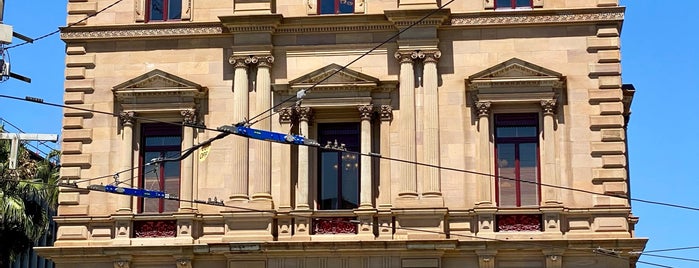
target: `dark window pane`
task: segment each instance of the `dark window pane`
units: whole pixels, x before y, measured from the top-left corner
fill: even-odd
[[[359,155],[350,153],[343,153],[335,151],[320,150],[320,174],[319,202],[320,209],[350,209],[358,207],[359,199]],[[360,138],[359,124],[355,123],[328,123],[318,125],[318,140],[324,145],[329,142],[332,144],[344,144],[347,151],[358,151]]]
[[[337,209],[338,198],[338,170],[339,166],[338,159],[338,152],[321,152],[321,178],[320,184],[321,188],[320,193],[320,209]]]
[[[319,10],[320,14],[335,14],[335,1],[337,0],[319,0],[320,6],[319,5]]]
[[[499,205],[502,207],[516,207],[516,173],[515,150],[514,144],[498,144],[497,151],[498,177],[498,185]]]
[[[164,9],[163,11],[164,4],[163,6],[165,0],[152,0],[150,1],[149,12],[150,16],[149,19],[152,20],[162,20],[164,19],[163,15]]]
[[[172,135],[174,136],[154,136],[146,137],[145,140],[145,146],[149,147],[154,146],[179,146],[181,142],[181,136],[177,135],[177,136]]]
[[[339,2],[339,13],[354,13],[354,4],[355,0],[338,0]]]
[[[516,6],[519,7],[531,7],[531,0],[516,0]]]
[[[537,126],[506,126],[504,127],[497,127],[496,132],[497,138],[520,137],[537,137]]]
[[[496,0],[496,8],[511,8],[511,0]]]
[[[342,201],[341,207],[345,209],[350,209],[358,207],[358,195],[359,191],[358,187],[359,163],[358,155],[356,154],[342,153]]]
[[[169,0],[168,3],[168,19],[179,19],[181,18],[182,6],[182,1],[180,0]]]
[[[537,159],[537,145],[534,143],[523,143],[519,145],[519,154],[520,176],[521,183],[520,184],[521,206],[538,206],[538,188],[537,181],[538,176]]]

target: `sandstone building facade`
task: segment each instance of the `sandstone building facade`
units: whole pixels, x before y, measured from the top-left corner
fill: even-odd
[[[69,0],[67,21],[78,25],[62,29],[61,36],[66,43],[65,104],[85,109],[64,109],[61,178],[66,182],[75,182],[80,189],[62,187],[59,203],[57,240],[54,246],[37,249],[60,267],[542,267],[634,267],[637,259],[627,253],[642,250],[647,240],[634,235],[635,216],[631,215],[625,129],[634,89],[621,80],[620,35],[625,10],[614,0],[465,0],[451,2],[431,0],[299,0],[125,0],[87,20],[80,20],[114,3],[110,0]],[[179,161],[147,165],[152,158],[178,156],[181,152],[219,134],[214,128],[247,120],[257,129],[298,134],[317,140],[323,146],[343,146],[347,151],[273,143],[229,135]],[[86,190],[87,185],[116,183],[120,186],[165,191],[185,201],[141,198]],[[303,100],[297,103],[296,93],[308,90]]]

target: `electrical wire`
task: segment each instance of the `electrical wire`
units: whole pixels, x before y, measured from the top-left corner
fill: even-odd
[[[62,29],[67,29],[72,27],[85,21],[88,19],[98,15],[99,14],[105,11],[119,3],[123,1],[124,0],[118,0],[113,3],[98,11],[92,14],[87,15],[86,17],[80,20],[73,23],[69,24],[65,27]],[[32,42],[26,41],[22,43],[10,46],[9,46],[5,49],[10,49],[28,44],[48,37],[56,34],[60,32],[61,31],[60,27],[59,29],[43,35],[36,38],[34,38]]]
[[[650,253],[662,252],[675,251],[686,250],[695,249],[699,249],[699,246],[689,246],[689,247],[671,248],[667,249],[649,250],[643,250],[645,251],[639,253],[643,254]]]
[[[431,11],[418,20],[413,22],[405,28],[369,50],[340,68],[331,73],[327,76],[311,85],[309,88],[305,89],[305,93],[307,93],[333,76],[342,71],[348,68],[348,67],[382,46],[396,38],[398,38],[401,34],[415,26],[431,16],[442,10],[447,6],[456,0],[450,0],[450,1],[440,6],[436,9]],[[258,122],[266,119],[274,115],[277,112],[273,112],[266,116],[258,120],[251,121],[277,108],[287,102],[293,100],[296,96],[290,96],[266,110],[246,120],[247,121],[246,125],[251,126]]]
[[[699,211],[699,207],[695,207],[664,202],[629,197],[615,194],[605,193],[600,193],[588,190],[574,188],[531,181],[521,180],[520,182],[555,188],[583,193],[606,196],[624,199],[644,203],[695,211]],[[447,167],[400,159],[384,156],[374,153],[365,153],[346,151],[342,152],[384,159],[391,161],[399,162],[457,172],[479,175],[495,179],[516,180],[512,178],[486,173],[469,170]],[[76,107],[52,103],[35,101],[33,97],[29,99],[0,94],[0,98],[6,98],[23,101],[30,102],[62,108],[73,109],[115,116],[120,116],[114,113]],[[223,133],[227,133],[218,129],[209,128],[202,126],[169,122],[134,116],[133,118],[142,119],[143,121],[163,123],[180,126],[213,131]],[[310,147],[323,148],[319,146],[304,145]]]
[[[642,253],[642,256],[654,257],[659,258],[669,259],[685,261],[694,262],[699,262],[699,259],[688,258],[669,256],[652,254]]]

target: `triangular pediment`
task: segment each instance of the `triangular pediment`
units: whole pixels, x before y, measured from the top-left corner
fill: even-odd
[[[379,83],[379,79],[347,68],[343,68],[337,64],[332,64],[316,70],[291,81],[288,84],[292,87],[305,87],[310,86],[322,81],[317,87],[323,88],[334,87],[345,87],[349,86],[360,87],[376,87]]]
[[[555,78],[559,79],[562,78],[562,74],[517,58],[513,58],[511,59],[496,65],[470,76],[469,81],[486,80],[519,79],[536,79]]]
[[[132,79],[129,80],[118,85],[113,88],[114,92],[129,90],[156,90],[189,89],[195,89],[200,90],[204,87],[200,85],[172,74],[156,69]]]

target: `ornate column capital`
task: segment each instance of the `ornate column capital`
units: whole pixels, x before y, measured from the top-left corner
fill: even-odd
[[[197,123],[197,117],[196,110],[194,109],[183,109],[185,110],[181,110],[180,113],[183,117],[183,123],[185,124],[192,125],[196,125]]]
[[[286,124],[288,124],[292,123],[293,117],[293,112],[294,112],[292,108],[283,108],[279,110],[279,123]]]
[[[313,114],[313,110],[309,107],[295,107],[296,114],[297,114],[300,121],[303,121],[310,122]]]
[[[440,57],[441,57],[441,52],[438,50],[434,50],[432,51],[428,51],[422,52],[424,56],[424,62],[431,62],[436,63],[438,62]]]
[[[556,99],[552,99],[550,100],[541,100],[541,104],[544,115],[552,115],[556,113],[557,107],[557,103]]]
[[[271,68],[275,58],[273,56],[269,55],[266,55],[262,56],[255,56],[251,57],[256,59],[255,60],[257,64],[258,67],[262,67]]]
[[[119,120],[123,127],[124,126],[132,126],[135,121],[134,115],[135,117],[135,112],[129,111],[127,112],[121,112],[119,115]]]
[[[392,121],[393,118],[392,107],[391,105],[381,105],[380,107],[380,111],[379,113],[381,121]]]
[[[394,56],[401,64],[404,63],[413,63],[413,62],[416,58],[412,57],[415,52],[396,52],[394,55]]]
[[[485,117],[489,116],[491,109],[491,102],[483,102],[480,101],[476,102],[474,107],[478,116],[481,117]]]
[[[234,68],[243,68],[247,69],[249,64],[256,63],[258,63],[256,59],[253,60],[251,56],[230,56],[229,59],[229,63],[233,65]]]
[[[371,105],[359,105],[358,108],[360,115],[360,119],[363,120],[371,120],[373,113],[373,106]]]

